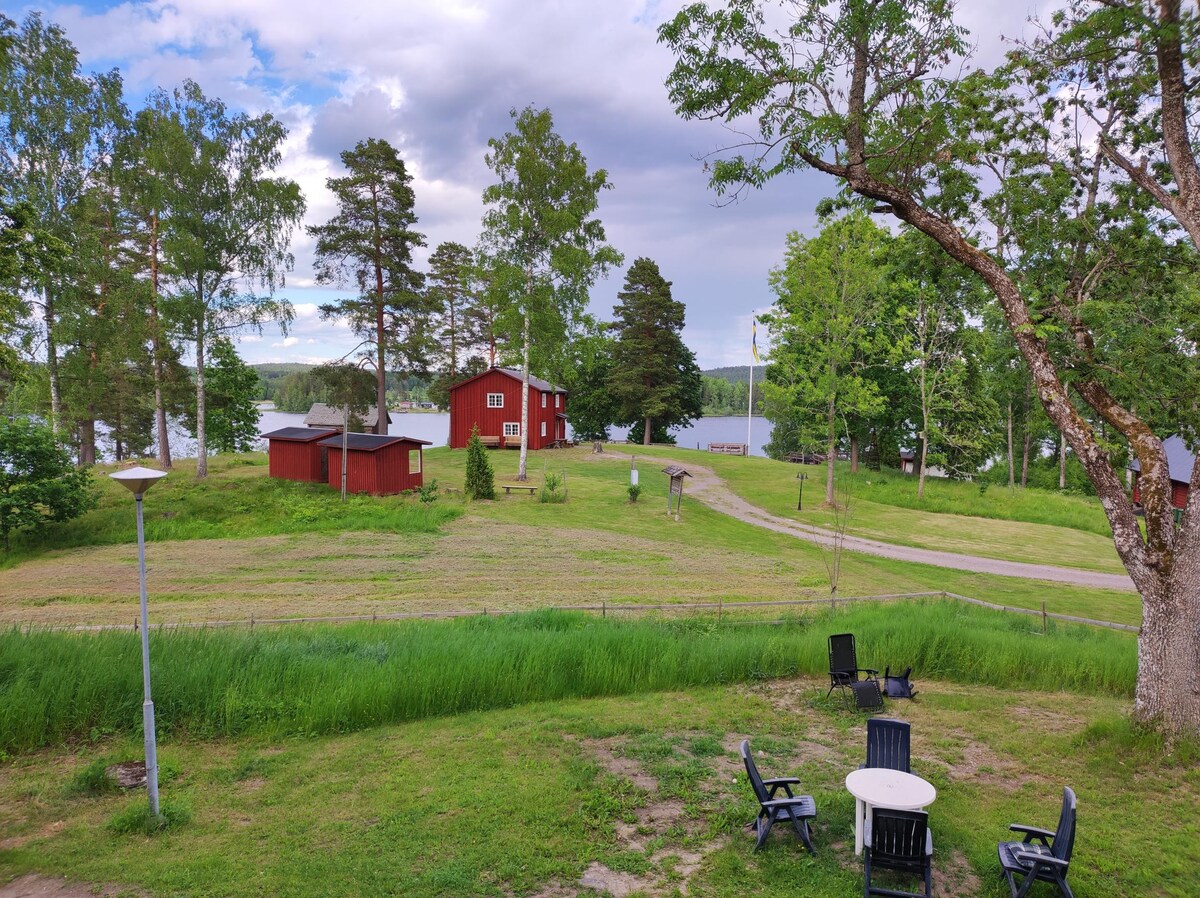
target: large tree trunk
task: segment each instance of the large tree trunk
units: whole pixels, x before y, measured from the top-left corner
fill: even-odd
[[[205,316],[202,303],[197,328],[196,357],[197,374],[196,387],[197,411],[197,463],[196,474],[197,478],[207,477],[207,462],[205,384]]]
[[[95,420],[93,410],[89,408],[85,417],[79,421],[79,466],[90,466],[96,464]]]
[[[643,446],[651,446],[651,436],[652,418],[648,416],[644,420],[644,425]]]
[[[836,449],[836,396],[831,396],[828,401],[827,410],[827,442],[826,483],[826,496],[825,501],[827,505],[831,506],[835,505],[835,493],[834,488]]]
[[[857,436],[852,434],[850,437],[850,470],[852,474],[858,473],[859,461],[859,440]]]

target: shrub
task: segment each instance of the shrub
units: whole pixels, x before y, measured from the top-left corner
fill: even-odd
[[[438,497],[438,484],[436,478],[429,483],[421,486],[417,488],[418,497],[422,503],[429,504],[435,502]]]
[[[495,499],[494,473],[482,442],[479,438],[477,427],[473,427],[471,436],[468,442],[467,449],[466,476],[464,490],[467,499]]]
[[[118,791],[119,785],[107,772],[106,763],[103,759],[97,759],[75,775],[67,786],[66,791],[68,795],[98,796]]]
[[[563,484],[563,476],[552,473],[545,473],[543,481],[543,486],[539,493],[539,501],[543,503],[562,503],[566,501],[566,493],[559,491]]]
[[[641,486],[638,484],[631,484],[628,488],[629,501],[632,503],[636,503],[641,493]]]

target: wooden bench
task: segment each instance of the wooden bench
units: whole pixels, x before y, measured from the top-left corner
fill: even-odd
[[[511,491],[515,490],[528,492],[532,497],[538,488],[536,486],[520,484],[500,484],[503,488],[506,495],[511,494]]]
[[[480,436],[479,439],[482,445],[486,448],[498,449],[500,446],[500,437],[496,436]]]
[[[713,453],[740,455],[746,455],[746,444],[742,443],[708,443],[708,452]]]

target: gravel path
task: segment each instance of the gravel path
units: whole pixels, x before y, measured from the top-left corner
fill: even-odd
[[[851,551],[951,569],[1063,583],[1085,587],[1125,591],[1136,591],[1128,575],[1103,573],[1049,565],[1033,564],[898,545],[847,535],[844,539],[844,548]],[[835,535],[830,531],[769,513],[737,496],[711,469],[689,463],[686,468],[693,478],[685,483],[685,494],[702,502],[715,510],[748,523],[824,546],[831,546]],[[639,460],[651,463],[678,464],[677,461],[638,455]],[[604,456],[629,458],[627,454],[606,450]]]

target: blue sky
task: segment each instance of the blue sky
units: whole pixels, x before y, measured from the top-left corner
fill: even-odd
[[[337,154],[369,136],[384,138],[397,147],[413,175],[419,226],[429,243],[418,264],[443,240],[475,244],[482,214],[481,193],[491,179],[484,161],[487,140],[510,129],[509,110],[532,104],[552,110],[559,134],[578,144],[593,168],[606,168],[616,188],[603,194],[599,213],[611,242],[631,261],[642,255],[654,259],[687,309],[686,340],[703,368],[748,363],[752,316],[771,305],[767,272],[781,260],[788,231],[812,232],[816,202],[834,188],[829,180],[812,172],[784,178],[730,206],[716,207],[698,156],[730,142],[720,125],[682,121],[672,112],[663,84],[673,59],[656,41],[656,28],[682,4],[652,0],[398,0],[387,2],[290,0],[134,0],[118,3],[6,5],[5,13],[16,18],[35,8],[64,28],[88,70],[120,68],[132,106],[157,87],[172,88],[188,76],[233,108],[274,113],[290,128],[281,173],[300,182],[308,202],[307,225],[325,222],[335,210],[324,179],[341,174]],[[260,335],[243,335],[239,348],[246,360],[319,362],[343,355],[358,342],[342,324],[320,321],[315,307],[338,294],[312,285],[312,240],[298,231],[292,245],[297,264],[281,293],[294,303],[297,318],[286,337],[273,327]],[[1019,34],[1025,19],[1041,5],[1023,0],[963,0],[960,18],[971,30],[984,65],[1000,54],[999,34]],[[615,271],[592,291],[592,313],[608,319],[625,269]]]

